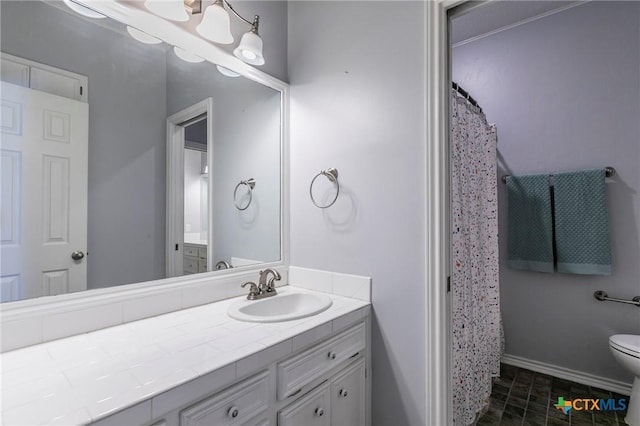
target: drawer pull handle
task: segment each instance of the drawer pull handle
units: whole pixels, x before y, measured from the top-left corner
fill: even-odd
[[[320,407],[315,410],[315,414],[319,417],[322,417],[324,414],[324,410]]]
[[[329,352],[328,354],[328,358],[332,359],[332,360],[336,359],[336,353],[334,352]]]
[[[345,397],[345,399],[348,395],[348,391],[346,389],[342,389],[339,391],[339,395],[342,397]]]
[[[233,406],[228,410],[228,417],[233,418],[237,418],[239,414],[239,410],[237,407]]]

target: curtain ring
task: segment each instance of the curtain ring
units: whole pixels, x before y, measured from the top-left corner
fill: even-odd
[[[255,179],[251,178],[249,179],[240,181],[236,186],[234,190],[233,197],[234,205],[238,210],[243,211],[247,209],[250,205],[252,201],[252,191],[255,186]],[[247,206],[241,207],[239,204],[237,198],[237,189],[242,185],[246,185],[248,189],[249,196],[249,200],[246,205]]]
[[[321,209],[325,209],[332,206],[336,201],[339,195],[340,187],[338,180],[338,173],[337,169],[333,168],[329,168],[320,172],[312,179],[309,190],[310,197],[312,201],[315,206]],[[317,178],[322,175],[326,176],[331,182],[333,182],[336,186],[336,192],[335,196],[332,201],[328,204],[324,206],[319,205],[314,198],[313,193],[313,186]]]

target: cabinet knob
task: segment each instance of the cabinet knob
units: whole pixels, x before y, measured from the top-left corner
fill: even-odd
[[[328,358],[332,359],[332,360],[336,359],[336,353],[334,352],[329,352],[328,354]]]
[[[339,395],[342,397],[347,397],[348,393],[349,392],[345,389],[341,389],[339,392]]]
[[[239,410],[237,407],[233,406],[228,410],[227,416],[231,418],[237,418],[239,414]]]
[[[320,407],[315,410],[315,414],[319,417],[322,417],[324,415],[324,411],[323,408]]]

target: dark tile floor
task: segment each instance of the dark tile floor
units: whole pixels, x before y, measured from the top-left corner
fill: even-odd
[[[566,401],[580,398],[589,399],[628,398],[608,391],[538,373],[525,369],[502,364],[500,377],[494,382],[489,407],[479,418],[475,424],[479,426],[493,425],[518,426],[591,426],[595,425],[610,426],[625,425],[624,416],[626,412],[618,411],[581,411],[571,410],[566,415],[553,406],[558,403],[558,397],[563,397]]]

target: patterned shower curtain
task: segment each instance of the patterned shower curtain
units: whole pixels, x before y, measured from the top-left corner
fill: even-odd
[[[479,108],[473,106],[453,91],[451,101],[451,164],[452,244],[452,349],[453,371],[452,377],[454,421],[456,426],[472,424],[476,415],[488,402],[492,385],[492,378],[499,374],[502,349],[502,336],[499,299],[498,254],[496,127],[487,124],[486,118]]]

